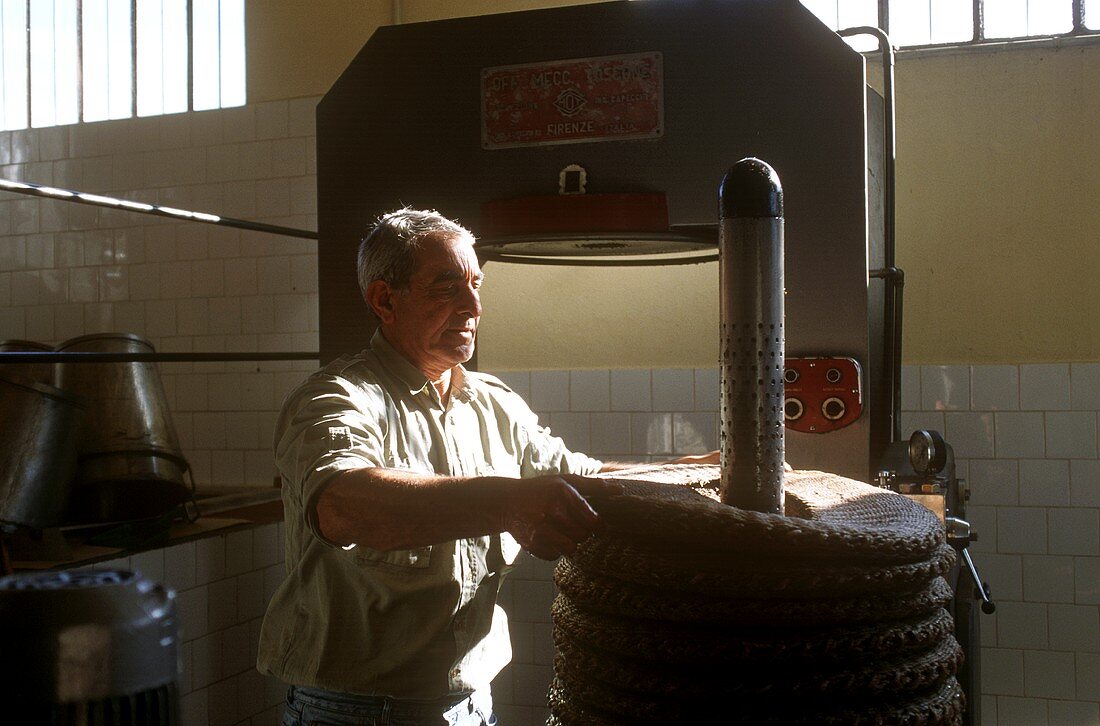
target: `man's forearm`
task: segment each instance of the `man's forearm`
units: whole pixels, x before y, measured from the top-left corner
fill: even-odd
[[[381,468],[366,468],[346,471],[333,477],[317,498],[316,513],[319,530],[328,540],[343,545],[360,544],[381,551],[412,548],[508,531],[527,549],[543,559],[554,559],[575,549],[576,545],[594,532],[599,518],[584,497],[621,493],[620,484],[573,475],[546,475],[523,480],[504,477],[447,477]]]
[[[379,550],[408,549],[462,538],[484,536],[502,531],[503,480],[496,477],[449,477],[383,468],[365,468],[343,472],[331,479],[317,498],[316,511],[318,525],[325,538],[342,545],[360,544]]]

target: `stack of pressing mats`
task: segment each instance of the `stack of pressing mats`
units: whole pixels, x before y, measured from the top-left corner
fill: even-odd
[[[594,726],[657,723],[960,724],[964,697],[954,677],[962,656],[946,606],[953,594],[942,576],[954,561],[954,550],[945,543],[942,524],[932,512],[898,494],[823,472],[787,472],[785,484],[785,515],[762,514],[724,505],[717,498],[718,467],[686,465],[636,468],[612,475],[624,485],[623,495],[591,499],[603,522],[602,531],[559,562],[554,576],[560,591],[554,604],[555,676],[549,694],[552,726]]]

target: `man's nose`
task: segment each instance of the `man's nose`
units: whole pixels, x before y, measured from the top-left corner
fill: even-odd
[[[472,286],[467,285],[464,292],[461,302],[461,312],[470,314],[473,317],[479,317],[482,313],[482,307],[480,301],[480,295],[478,290]]]

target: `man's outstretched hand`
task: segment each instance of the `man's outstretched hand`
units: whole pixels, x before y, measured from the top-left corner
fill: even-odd
[[[521,546],[540,559],[553,560],[573,552],[578,544],[595,532],[599,524],[599,516],[586,500],[588,496],[621,494],[622,487],[617,483],[574,475],[547,475],[512,483],[505,497],[502,528],[513,536]]]
[[[704,454],[683,456],[666,463],[674,464],[692,464],[715,465],[720,464],[720,452],[716,450]]]

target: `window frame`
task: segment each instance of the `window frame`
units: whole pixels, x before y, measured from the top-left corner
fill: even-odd
[[[969,10],[971,27],[968,38],[957,36],[949,40],[921,42],[899,42],[895,39],[904,37],[907,33],[892,33],[890,26],[890,7],[892,0],[874,0],[869,7],[863,5],[863,13],[874,13],[874,19],[868,18],[856,27],[874,27],[888,34],[893,47],[904,52],[953,49],[958,50],[973,49],[1022,42],[1093,42],[1100,38],[1100,0],[1070,0],[1058,10],[1063,22],[1069,20],[1069,29],[1059,33],[1038,32],[1022,35],[988,36],[985,20],[987,0],[970,0]],[[834,31],[856,30],[839,20],[844,0],[800,0],[801,4]],[[865,47],[866,43],[850,43],[853,48],[862,53],[877,53],[879,48]],[[949,0],[960,4],[965,18],[967,7],[960,0]],[[1092,21],[1096,27],[1085,25],[1090,13],[1094,16]],[[924,0],[927,7],[931,11],[934,0]],[[1060,13],[1071,13],[1068,19]],[[1023,0],[1029,3],[1041,0]]]
[[[24,36],[26,45],[25,90],[25,126],[4,128],[4,119],[0,117],[0,132],[52,127],[112,120],[143,118],[182,112],[187,113],[195,111],[195,37],[193,0],[184,0],[186,21],[185,33],[186,59],[186,108],[179,111],[139,114],[138,13],[138,0],[129,0],[130,72],[130,107],[128,116],[97,118],[89,121],[85,115],[84,10],[84,0],[75,0],[76,30],[75,48],[76,60],[76,94],[77,120],[60,123],[55,122],[36,125],[33,113],[32,98],[32,67],[33,57],[31,11],[32,3],[40,0],[21,0],[26,20]],[[224,94],[219,83],[218,104],[210,110],[232,107],[224,104]],[[218,41],[217,54],[220,70],[222,54],[222,41]],[[247,104],[247,75],[245,75],[245,85],[242,105]],[[221,0],[217,0],[217,15],[221,17]],[[247,55],[247,36],[244,41],[246,59]],[[246,14],[248,4],[241,0]],[[225,74],[219,70],[219,79]]]
[[[1036,40],[1079,37],[1100,34],[1100,29],[1091,29],[1085,26],[1085,0],[1071,0],[1070,9],[1072,16],[1072,24],[1069,32],[1057,34],[1040,34],[990,38],[985,36],[984,13],[985,0],[971,0],[972,12],[973,36],[970,40],[909,45],[901,46],[907,49],[928,49],[935,48],[976,46],[1027,40]],[[890,0],[876,0],[880,27],[889,35],[889,8]],[[1091,0],[1095,3],[1100,3],[1100,0]]]

